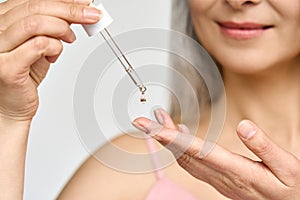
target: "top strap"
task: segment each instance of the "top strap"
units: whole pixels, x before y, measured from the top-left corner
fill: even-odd
[[[156,152],[157,152],[156,143],[155,145],[155,140],[153,138],[149,137],[148,139],[147,137],[147,145],[149,150],[151,154],[151,159],[154,167],[156,178],[159,180],[163,178],[164,176],[163,170],[159,168],[161,168],[161,167],[160,163],[159,158]]]

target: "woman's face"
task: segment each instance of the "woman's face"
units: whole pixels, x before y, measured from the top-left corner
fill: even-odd
[[[192,19],[196,33],[203,46],[208,50],[211,55],[217,59],[224,69],[230,70],[239,73],[255,73],[269,68],[272,66],[278,66],[291,60],[300,62],[300,1],[298,0],[210,0],[189,0]]]

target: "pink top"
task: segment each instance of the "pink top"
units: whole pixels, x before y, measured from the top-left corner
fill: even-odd
[[[159,160],[156,154],[152,154],[152,161],[154,166],[156,170],[155,172],[157,180],[157,181],[153,186],[146,199],[147,200],[197,200],[194,196],[186,191],[178,185],[170,180],[166,177],[164,175],[162,170],[159,170]],[[148,140],[147,138],[147,144],[150,151],[150,152],[154,152],[156,151],[156,147],[153,139],[149,138]]]

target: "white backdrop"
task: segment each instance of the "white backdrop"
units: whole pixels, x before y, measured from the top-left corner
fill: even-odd
[[[80,25],[71,25],[77,36],[77,41],[73,44],[64,44],[64,51],[58,61],[51,68],[47,77],[39,88],[40,100],[40,106],[37,114],[34,119],[32,126],[29,140],[26,164],[25,189],[25,200],[41,200],[54,199],[67,181],[74,172],[87,157],[89,154],[82,146],[76,132],[74,123],[72,105],[72,98],[75,80],[82,65],[89,54],[96,48],[99,43],[99,38],[88,38]],[[140,28],[156,27],[159,28],[169,28],[170,0],[101,0],[114,20],[113,24],[108,28],[113,35]],[[111,138],[118,134],[112,131]],[[101,1],[96,1],[96,4]]]

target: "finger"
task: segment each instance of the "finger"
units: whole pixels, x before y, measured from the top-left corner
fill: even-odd
[[[149,119],[145,118],[137,118],[134,122],[137,128],[149,134],[154,132],[156,134],[151,134],[156,140],[166,147],[171,150],[173,154],[177,157],[185,153],[191,156],[191,157],[200,158],[200,151],[204,143],[202,139],[196,137],[190,134],[183,134],[176,130],[167,128],[163,128],[157,123]],[[238,166],[240,170],[243,171],[244,167],[242,164],[245,158],[235,154],[233,154],[220,146],[216,145],[212,152],[209,155],[202,159],[203,163],[207,165],[225,173],[230,173],[230,170],[236,170]],[[237,162],[228,162],[233,160]]]
[[[172,151],[173,149],[175,150],[177,149],[178,151],[177,153],[173,152],[174,156],[176,154],[180,155],[184,152],[180,150],[182,149],[181,148],[174,148],[172,144],[172,139],[175,139],[173,132],[177,130],[172,130],[164,127],[160,124],[147,118],[141,117],[136,119],[132,123],[134,127],[144,132],[149,135],[168,148]],[[165,135],[171,134],[170,135],[168,138],[168,140],[161,138],[160,137],[162,131],[164,136]]]
[[[30,73],[31,74],[29,74],[33,81],[35,82],[37,86],[40,85],[40,84],[45,77],[49,69],[50,65],[50,64],[46,58],[47,57],[43,57],[41,58],[31,66]]]
[[[134,126],[140,130],[152,136],[161,143],[165,145],[168,144],[173,143],[173,145],[178,146],[178,149],[182,149],[182,152],[186,151],[186,153],[192,156],[194,156],[200,153],[200,148],[204,142],[200,139],[195,140],[194,136],[190,134],[183,134],[179,132],[175,126],[176,125],[172,125],[173,128],[170,128],[164,127],[160,124],[166,124],[165,119],[161,120],[157,120],[165,122],[159,124],[149,119],[142,117],[141,117],[134,120]],[[191,148],[186,149],[187,146]],[[159,118],[161,117],[157,117],[155,118]]]
[[[2,14],[15,7],[24,3],[25,2],[29,1],[27,0],[8,0],[10,1],[5,1],[1,4],[3,4],[3,10],[1,10],[1,12]],[[69,3],[80,4],[84,5],[88,5],[93,1],[89,0],[56,0],[54,1]]]
[[[0,52],[4,52],[9,51],[13,49],[30,38],[34,36],[41,35],[48,36],[62,40],[68,43],[70,43],[74,41],[76,37],[72,30],[70,28],[69,24],[63,20],[57,18],[46,16],[34,15],[25,18],[11,26],[4,32],[0,36],[0,43],[2,44],[0,48]]]
[[[0,18],[1,30],[5,30],[5,29],[21,19],[31,15],[46,15],[56,17],[64,20],[70,23],[76,23],[85,24],[96,23],[100,19],[101,15],[101,11],[93,7],[82,5],[71,3],[67,3],[59,1],[49,1],[31,0],[23,3],[12,9],[7,12]]]
[[[138,117],[140,118],[135,119],[132,123],[133,126],[143,132],[151,136],[154,136],[160,132],[164,127],[160,124],[156,122],[149,119],[142,117]]]
[[[263,162],[284,184],[293,186],[296,174],[299,170],[299,160],[294,156],[288,152],[284,150],[270,140],[262,130],[257,127],[254,123],[248,120],[244,120],[238,125],[237,132],[239,136],[245,145],[260,158]],[[298,180],[300,177],[296,177]]]
[[[60,41],[56,39],[43,36],[39,36],[33,38],[22,44],[22,45],[10,52],[0,54],[0,77],[9,84],[19,79],[19,74],[28,74],[30,70],[30,66],[41,58],[49,56],[56,56],[60,54],[62,50],[62,45]]]
[[[48,62],[51,63],[55,63],[59,57],[60,55],[61,54],[54,56],[49,56],[45,57]]]
[[[173,129],[177,129],[177,128],[172,119],[167,112],[163,109],[156,109],[154,112],[156,119],[161,125],[167,128]]]
[[[187,150],[189,154],[193,155],[200,151],[199,150],[198,148],[196,153],[194,148],[189,149],[189,148],[192,144],[193,143],[195,138],[192,136],[193,135],[180,133],[177,129],[172,129],[165,127],[160,124],[156,122],[146,118],[141,117],[134,120],[133,125],[138,129],[150,135],[167,148],[172,151],[176,158],[177,157],[181,155]],[[199,144],[194,144],[197,145]]]
[[[22,4],[27,1],[29,0],[8,0],[10,1],[5,1],[1,3],[1,7],[0,12],[2,14],[6,13],[7,11],[17,6]]]
[[[95,0],[52,0],[54,1],[68,3],[75,4],[88,5]]]
[[[179,124],[178,127],[178,131],[186,134],[191,134],[189,129],[186,125],[182,124]]]

